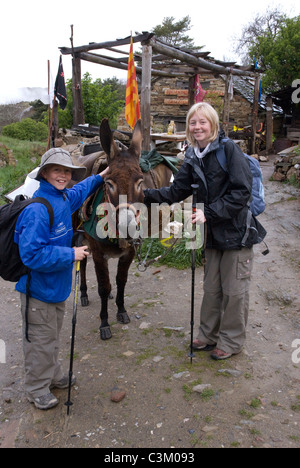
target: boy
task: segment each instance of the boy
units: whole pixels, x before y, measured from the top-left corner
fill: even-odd
[[[78,210],[85,200],[101,186],[108,169],[99,175],[87,178],[70,189],[66,188],[71,181],[78,182],[85,176],[86,168],[74,166],[70,154],[59,148],[52,148],[43,155],[40,167],[35,179],[40,181],[40,187],[35,193],[33,197],[43,197],[49,201],[54,211],[54,223],[51,231],[48,211],[44,205],[38,203],[29,205],[20,215],[16,226],[15,241],[19,246],[19,250],[22,261],[30,270],[29,285],[30,298],[29,303],[28,318],[25,317],[28,274],[22,277],[15,287],[21,294],[21,308],[23,320],[23,345],[25,361],[25,389],[28,400],[33,403],[38,409],[47,410],[57,405],[59,400],[51,393],[50,388],[68,388],[68,377],[64,375],[58,361],[59,345],[59,335],[62,327],[65,308],[65,302],[71,293],[72,281],[73,263],[84,259],[88,254],[86,246],[75,248],[71,247],[73,232],[71,214]],[[24,336],[28,328],[28,339]],[[74,376],[71,384],[75,383]]]

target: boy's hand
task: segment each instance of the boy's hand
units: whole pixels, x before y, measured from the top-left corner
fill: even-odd
[[[110,168],[108,166],[104,171],[100,173],[100,175],[103,179],[104,180],[106,176],[109,172]]]
[[[81,247],[74,247],[75,255],[75,262],[84,260],[89,254],[87,246],[83,246]]]

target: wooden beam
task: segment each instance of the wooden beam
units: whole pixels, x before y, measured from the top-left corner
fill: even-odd
[[[75,125],[84,124],[85,122],[83,103],[81,84],[81,62],[80,58],[76,57],[72,59],[72,83],[73,105],[73,124]]]
[[[271,96],[267,96],[266,101],[266,147],[267,153],[268,155],[272,153],[273,147],[273,101]]]
[[[141,101],[142,129],[143,135],[143,150],[150,151],[151,142],[150,138],[151,114],[150,110],[151,98],[151,80],[152,58],[152,47],[149,45],[143,45],[142,66],[142,78]]]
[[[228,75],[226,76],[225,85],[225,91],[223,105],[223,114],[222,119],[223,129],[225,133],[226,137],[228,137],[229,125],[229,114],[230,110],[229,91],[229,86],[230,76]]]
[[[189,107],[192,107],[195,102],[195,80],[196,76],[191,76],[189,79],[189,87],[188,91],[189,103]]]
[[[252,137],[251,148],[252,154],[256,154],[256,132],[258,120],[258,116],[259,98],[260,80],[260,76],[257,76],[255,81],[254,92],[254,99],[252,113]]]
[[[257,76],[257,73],[244,71],[237,69],[231,68],[227,68],[218,64],[210,62],[199,57],[195,57],[194,55],[184,52],[178,49],[165,44],[164,44],[153,37],[148,41],[152,48],[157,52],[167,56],[181,61],[182,62],[191,64],[197,67],[199,67],[213,71],[218,74],[223,74],[227,75],[231,74],[243,76]]]
[[[102,56],[95,54],[86,52],[82,52],[75,55],[82,60],[107,66],[124,70],[128,70],[128,65],[121,63],[117,62],[110,58],[106,58]]]
[[[76,53],[86,52],[99,49],[112,47],[116,46],[129,45],[131,41],[131,35],[126,38],[108,42],[98,43],[89,43],[89,44],[77,47],[74,47],[74,49],[66,47],[58,47],[63,55],[68,55],[73,53],[78,54]],[[133,43],[141,42],[147,40],[153,36],[153,34],[148,32],[143,34],[133,37]]]
[[[128,65],[118,62],[111,58],[107,58],[103,56],[97,54],[85,52],[82,52],[75,55],[82,60],[107,66],[124,70],[128,70]],[[153,76],[166,77],[186,77],[186,73],[176,73],[168,72],[160,70],[154,70],[153,68],[152,73]],[[136,66],[136,73],[141,75],[142,71],[142,67]]]

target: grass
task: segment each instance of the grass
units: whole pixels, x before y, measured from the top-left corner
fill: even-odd
[[[297,396],[297,401],[293,404],[291,405],[291,409],[296,412],[300,412],[300,395]]]
[[[166,257],[156,263],[156,265],[163,265],[181,270],[191,268],[192,256],[192,251],[186,248],[187,240],[185,239],[180,239],[176,244],[174,248],[168,253]],[[159,239],[154,239],[149,238],[144,240],[142,247],[142,258],[144,259],[148,252],[149,247],[152,241],[153,241],[149,255],[147,260],[156,258],[161,255],[165,254],[167,250],[162,244]],[[202,266],[202,250],[197,248],[196,253],[196,266]]]
[[[1,167],[0,172],[0,204],[8,203],[5,197],[6,194],[22,185],[26,178],[27,174],[39,165],[42,154],[46,151],[46,142],[35,142],[23,141],[7,137],[0,136],[0,142],[13,151],[13,155],[17,162],[16,167],[10,166]],[[0,149],[5,155],[6,153],[4,148],[0,147]]]

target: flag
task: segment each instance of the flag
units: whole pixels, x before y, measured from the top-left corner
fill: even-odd
[[[129,57],[128,64],[128,70],[126,92],[125,117],[128,124],[133,129],[136,123],[141,117],[139,101],[137,82],[133,51],[133,40],[131,35],[131,41]]]
[[[198,103],[203,102],[204,98],[207,93],[208,92],[204,91],[202,87],[200,82],[199,75],[196,75],[195,78],[195,103]]]
[[[62,62],[62,56],[60,56],[58,72],[57,75],[54,88],[54,94],[58,101],[59,101],[59,105],[62,110],[64,110],[67,104],[67,95],[66,91],[64,74]]]

